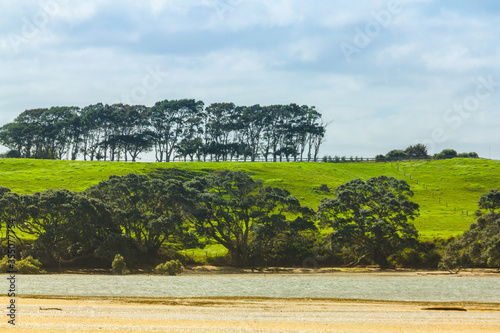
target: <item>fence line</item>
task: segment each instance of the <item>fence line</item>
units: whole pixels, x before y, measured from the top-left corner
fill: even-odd
[[[279,157],[275,162],[272,158],[268,158],[267,161],[263,158],[257,158],[253,161],[249,158],[245,159],[241,158],[226,159],[226,160],[221,159],[217,160],[208,158],[199,160],[195,159],[191,161],[190,159],[174,158],[171,162],[242,162],[253,163],[251,162],[274,163],[292,163],[296,162],[307,163],[384,163],[405,162],[426,161],[430,161],[445,160],[447,159],[430,157],[426,158],[406,158],[402,159],[372,158],[353,157],[353,159],[344,156],[345,159],[334,160],[324,161],[325,157],[319,158],[315,161],[312,159],[303,158],[299,158],[295,159],[291,158],[287,161],[284,157],[280,162]],[[489,158],[478,157],[476,158],[469,158],[471,159],[494,160]],[[165,163],[170,163],[168,162],[162,162]]]

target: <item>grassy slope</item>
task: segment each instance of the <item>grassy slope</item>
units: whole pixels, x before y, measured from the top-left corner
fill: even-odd
[[[195,170],[208,169],[229,169],[249,172],[256,178],[264,180],[266,185],[286,188],[300,199],[302,203],[315,209],[324,195],[315,190],[322,184],[326,184],[333,190],[339,185],[355,178],[365,179],[381,175],[391,176],[408,181],[415,193],[414,200],[420,204],[421,214],[414,222],[423,238],[456,236],[467,229],[473,221],[472,215],[477,208],[477,202],[481,194],[492,188],[500,188],[500,161],[458,159],[428,162],[332,164],[320,163],[142,163],[64,161],[13,159],[2,159],[0,163],[0,186],[5,186],[18,193],[31,193],[51,188],[65,188],[76,191],[81,191],[114,174],[123,175],[132,172],[146,174],[158,168],[174,168]],[[462,210],[468,210],[469,217],[462,214]]]

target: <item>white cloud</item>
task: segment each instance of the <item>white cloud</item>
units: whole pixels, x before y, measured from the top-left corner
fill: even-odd
[[[473,56],[468,48],[461,45],[453,45],[451,47],[428,53],[422,54],[422,59],[426,65],[431,70],[442,71],[468,72],[474,70],[478,71],[485,68],[495,66],[498,61],[498,54],[492,55]]]
[[[400,60],[409,56],[413,55],[416,49],[416,43],[408,43],[406,44],[395,44],[388,47],[380,51],[378,55],[380,61],[388,62],[396,60]]]
[[[80,24],[90,19],[95,16],[98,11],[98,2],[88,1],[82,1],[76,2],[65,0],[53,0],[47,3],[53,3],[53,5],[47,7],[41,6],[46,12],[73,25]]]
[[[348,64],[337,47],[342,41],[352,41],[355,27],[363,28],[373,19],[372,12],[387,8],[389,0],[355,2],[322,0],[308,2],[297,0],[163,0],[133,1],[91,0],[82,2],[51,0],[61,4],[37,32],[15,51],[8,36],[22,33],[24,17],[31,19],[41,8],[37,1],[1,2],[0,9],[6,18],[0,23],[0,120],[9,121],[25,109],[58,105],[86,105],[99,102],[111,103],[139,88],[150,70],[158,68],[165,75],[156,87],[147,91],[138,102],[149,105],[161,99],[194,98],[207,102],[231,101],[241,105],[287,103],[315,105],[327,120],[333,120],[322,153],[371,157],[431,137],[434,129],[442,127],[449,135],[448,141],[435,146],[458,149],[499,141],[498,90],[476,114],[465,120],[460,130],[451,130],[442,117],[447,109],[474,92],[476,77],[500,70],[500,38],[496,29],[500,13],[485,3],[462,2],[402,1],[403,9],[379,35]],[[461,9],[466,4],[476,10]]]
[[[328,42],[328,38],[312,37],[304,38],[300,40],[295,41],[288,47],[288,51],[291,57],[303,62],[312,62],[317,61],[320,54],[324,49]]]

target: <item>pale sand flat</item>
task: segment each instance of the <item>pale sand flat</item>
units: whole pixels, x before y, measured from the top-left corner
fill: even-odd
[[[16,326],[18,332],[500,332],[500,303],[435,303],[319,299],[278,299],[233,297],[221,298],[153,298],[107,297],[69,297],[38,296],[16,298],[18,310]],[[468,311],[422,310],[427,307],[461,307]],[[11,325],[7,324],[6,310],[4,306],[0,331],[10,330]],[[1,304],[8,304],[9,298],[0,297]]]

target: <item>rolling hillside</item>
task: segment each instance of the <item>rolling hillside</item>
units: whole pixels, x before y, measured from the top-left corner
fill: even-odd
[[[321,163],[240,163],[236,162],[214,163],[143,163],[67,161],[16,159],[1,159],[0,164],[0,186],[8,187],[15,193],[32,193],[48,189],[64,188],[75,191],[82,191],[113,174],[120,175],[131,173],[148,174],[162,168],[173,168],[191,170],[204,170],[225,169],[248,171],[255,178],[264,180],[266,185],[285,188],[298,197],[302,203],[316,209],[319,202],[325,194],[317,190],[321,184],[325,184],[333,191],[337,186],[355,178],[367,179],[375,176],[384,175],[407,180],[415,194],[414,199],[420,206],[421,215],[414,222],[421,235],[425,239],[436,237],[441,238],[457,235],[466,230],[474,220],[473,216],[480,195],[492,188],[500,188],[500,161],[469,159],[458,159],[435,161],[387,163],[347,163],[343,164]]]

